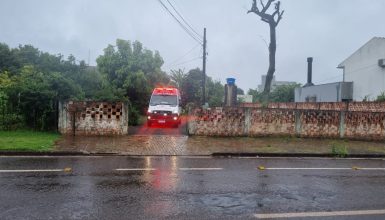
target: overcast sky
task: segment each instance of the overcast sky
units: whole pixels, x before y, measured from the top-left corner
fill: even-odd
[[[142,42],[147,49],[159,51],[165,62],[163,69],[168,72],[172,69],[183,68],[187,71],[192,68],[202,67],[202,50],[196,41],[189,36],[167,12],[157,0],[55,0],[0,0],[0,41],[16,48],[20,44],[30,44],[42,50],[55,54],[61,53],[66,56],[72,54],[80,60],[88,61],[90,51],[90,65],[96,65],[95,59],[103,53],[103,49],[109,44],[114,44],[117,38]],[[284,16],[277,28],[277,52],[276,79],[284,81],[296,81],[303,84],[306,82],[306,59],[309,55],[314,57],[313,81],[317,84],[342,80],[342,71],[336,66],[374,36],[385,37],[385,0],[281,0],[281,8],[285,10]],[[260,20],[256,15],[246,13],[251,5],[252,0],[169,0],[199,34],[207,27],[208,52],[207,75],[224,83],[227,77],[235,77],[237,85],[246,91],[250,88],[256,88],[261,80],[261,75],[266,73],[268,65],[268,49],[265,41],[269,41],[269,32],[268,25]],[[162,0],[166,5],[168,0]]]

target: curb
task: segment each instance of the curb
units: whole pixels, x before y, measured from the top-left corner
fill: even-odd
[[[0,156],[85,156],[90,155],[89,153],[72,151],[54,152],[49,152],[51,151],[45,152],[41,152],[23,151],[0,151]]]
[[[307,153],[235,153],[215,152],[211,154],[205,155],[145,155],[131,154],[109,153],[99,153],[83,152],[73,151],[51,152],[28,152],[6,151],[0,151],[0,156],[86,156],[126,156],[130,157],[131,156],[166,156],[164,157],[171,156],[200,156],[223,157],[277,157],[275,158],[282,157],[288,157],[286,158],[294,157],[299,158],[297,157],[308,158],[385,158],[385,154],[349,154],[344,157],[337,157],[333,154]]]
[[[27,151],[23,152],[11,151],[1,151],[0,154],[0,156],[84,156],[103,155],[101,154],[93,154],[86,152],[68,151],[54,152],[50,151],[46,152],[37,152]],[[105,154],[108,155],[115,155],[113,154]]]
[[[214,157],[294,157],[321,158],[372,158],[385,158],[385,154],[349,154],[344,157],[337,157],[333,154],[325,153],[326,154],[314,153],[232,153],[216,152],[212,154],[210,154]]]

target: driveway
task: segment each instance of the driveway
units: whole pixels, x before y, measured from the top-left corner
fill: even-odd
[[[181,116],[181,123],[178,128],[174,128],[171,126],[154,124],[149,127],[146,123],[142,125],[138,126],[130,126],[128,132],[129,135],[169,135],[173,136],[178,135],[187,135],[187,120],[185,116]]]

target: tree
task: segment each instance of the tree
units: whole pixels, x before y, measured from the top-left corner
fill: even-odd
[[[262,93],[257,90],[259,89],[249,89],[247,93],[248,95],[252,95],[253,99],[251,100],[254,102],[262,102]]]
[[[158,51],[154,52],[144,48],[142,44],[138,41],[132,43],[128,40],[116,39],[116,46],[109,45],[104,50],[104,54],[98,57],[97,60],[98,69],[107,82],[103,86],[102,91],[115,93],[112,98],[128,99],[131,105],[130,112],[139,112],[144,113],[147,106],[153,87],[161,85],[168,85],[170,79],[168,75],[160,69],[163,64],[163,60]],[[108,98],[109,96],[105,94],[98,97]]]
[[[202,97],[202,91],[201,87],[202,83],[202,71],[198,68],[194,69],[193,69],[188,72],[186,77],[182,84],[182,85],[180,89],[182,102],[182,106],[184,106],[184,107],[188,104],[198,106],[200,105]]]
[[[239,88],[237,88],[237,95],[244,95],[244,93],[243,89]]]
[[[183,69],[180,69],[176,70],[171,70],[170,76],[171,82],[174,85],[179,88],[181,87],[184,81],[185,80],[187,75],[184,73],[184,69],[182,70]]]
[[[158,52],[145,49],[139,41],[132,42],[117,39],[116,46],[110,45],[104,50],[104,54],[97,59],[99,71],[95,68],[86,66],[84,61],[78,61],[72,54],[65,60],[61,54],[54,55],[41,51],[31,45],[20,45],[16,48],[11,49],[5,44],[0,43],[0,129],[24,128],[28,127],[38,130],[52,130],[56,128],[57,116],[57,105],[59,101],[68,99],[77,100],[123,101],[129,98],[131,107],[130,114],[142,112],[148,104],[148,100],[152,89],[156,85],[168,85],[170,78],[165,72],[161,71],[163,60]]]
[[[294,102],[295,96],[295,88],[302,86],[299,84],[291,84],[289,85],[282,85],[275,87],[275,89],[271,92],[270,97],[270,101],[275,102]],[[253,96],[253,102],[263,102],[264,100],[264,94],[260,92],[256,89],[249,89],[248,94]]]
[[[84,100],[85,94],[80,83],[80,79],[82,78],[85,71],[85,66],[77,65],[75,56],[70,55],[67,60],[63,60],[63,55],[53,55],[42,51],[30,45],[20,46],[12,50],[20,65],[20,67],[14,74],[13,80],[15,81],[15,85],[9,94],[14,103],[11,103],[13,109],[17,109],[23,116],[26,126],[39,130],[51,130],[57,128],[57,109],[59,101],[71,99],[74,100]]]
[[[385,101],[385,92],[381,92],[380,95],[377,96],[376,101],[382,102]]]
[[[271,94],[270,99],[273,102],[294,102],[295,100],[295,88],[302,86],[299,84],[291,84],[289,85],[285,85],[277,86],[273,91]]]
[[[224,85],[219,81],[213,81],[211,77],[207,77],[207,99],[209,106],[216,107],[222,106],[223,104],[224,99],[225,91]]]
[[[0,75],[1,73],[1,72],[6,71],[14,72],[19,66],[16,59],[14,55],[8,46],[8,45],[1,43],[0,44]]]
[[[200,106],[202,98],[202,71],[198,68],[189,71],[183,78],[182,83],[180,87],[182,102],[182,107],[186,107],[189,105]],[[209,106],[222,106],[224,98],[224,85],[220,81],[214,80],[210,77],[207,77],[206,80],[207,89],[206,90],[206,95]]]
[[[76,65],[74,56],[70,56],[68,60],[63,60],[63,55],[53,55],[42,51],[30,45],[19,45],[19,47],[11,49],[5,44],[0,44],[0,109],[2,117],[0,117],[0,126],[3,129],[11,129],[28,127],[38,130],[52,130],[56,128],[57,116],[57,105],[59,100],[74,99],[85,99],[85,93],[82,88],[98,87],[94,82],[86,79],[82,80],[85,76],[85,65]],[[90,93],[94,93],[91,89]]]
[[[27,126],[39,130],[44,130],[55,129],[56,125],[56,108],[59,100],[68,100],[66,99],[80,100],[84,98],[83,92],[80,86],[70,79],[64,77],[61,73],[55,72],[42,72],[36,69],[31,64],[22,68],[19,75],[13,78],[14,83],[9,94],[10,99],[18,101],[12,106],[23,115]]]
[[[276,28],[282,18],[284,11],[281,11],[280,6],[280,1],[276,2],[273,12],[269,15],[268,11],[271,5],[276,0],[267,0],[265,5],[264,0],[260,0],[260,4],[257,3],[257,0],[253,0],[252,6],[248,13],[254,13],[258,15],[264,22],[268,23],[270,30],[269,58],[269,67],[266,76],[266,80],[264,89],[263,94],[267,102],[268,100],[271,87],[271,83],[273,76],[275,72],[276,52]]]
[[[2,122],[0,125],[0,129],[7,129],[9,122],[8,107],[9,97],[7,91],[12,85],[12,82],[10,78],[9,77],[8,72],[4,71],[5,72],[0,72],[0,122]]]

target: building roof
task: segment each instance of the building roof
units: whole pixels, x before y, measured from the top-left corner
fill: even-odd
[[[345,67],[345,63],[349,60],[360,51],[368,45],[374,42],[382,41],[385,42],[385,37],[374,37],[358,49],[352,54],[337,66],[337,68],[343,68]]]

